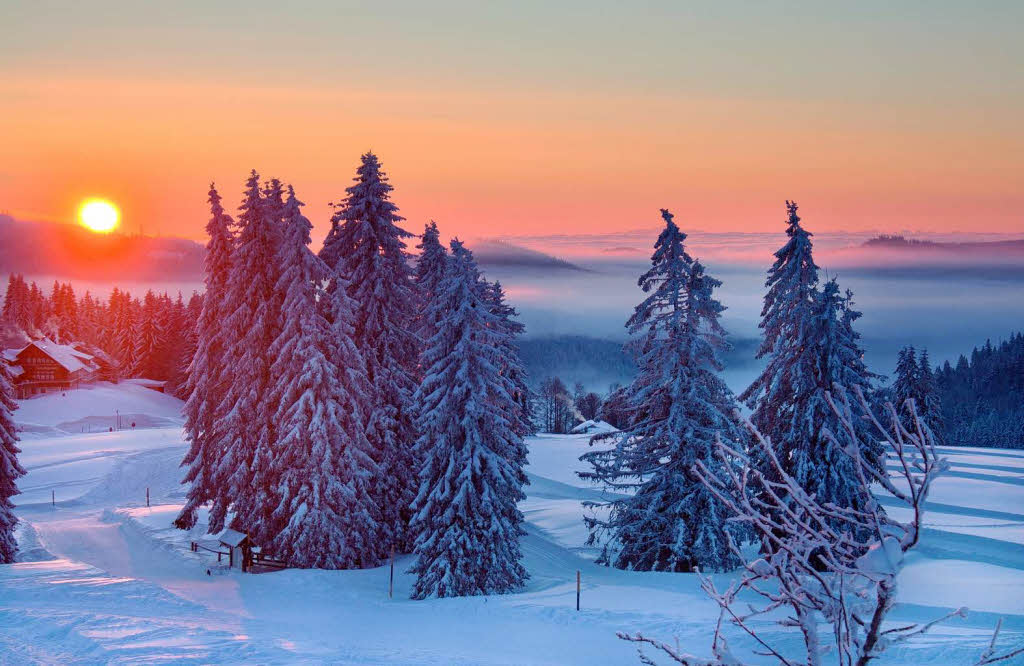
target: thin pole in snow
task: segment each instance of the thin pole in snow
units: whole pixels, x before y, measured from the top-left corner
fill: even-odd
[[[393,598],[394,569],[394,548],[392,545],[390,553],[390,571],[389,588],[388,593],[389,599]]]
[[[579,611],[580,609],[580,602],[581,580],[581,574],[580,570],[577,570],[576,575],[576,610]]]
[[[146,502],[147,508],[150,507],[150,491],[148,486],[146,489]]]
[[[52,506],[55,507],[55,490],[52,489],[51,492],[51,498]]]

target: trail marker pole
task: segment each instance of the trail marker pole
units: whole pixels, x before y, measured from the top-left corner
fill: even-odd
[[[51,498],[52,506],[55,507],[55,490],[52,489],[51,492]]]
[[[150,506],[150,491],[148,486],[146,489],[146,503],[148,509]]]
[[[581,574],[580,570],[577,570],[576,575],[576,610],[579,611],[580,609],[580,602],[581,580]]]
[[[389,599],[393,598],[394,569],[394,547],[392,546],[390,553],[390,574],[388,594]]]

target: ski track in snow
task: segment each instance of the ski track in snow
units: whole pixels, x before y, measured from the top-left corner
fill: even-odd
[[[531,438],[528,496],[521,506],[528,522],[522,550],[531,577],[524,591],[512,595],[410,602],[410,556],[397,558],[394,600],[386,597],[388,568],[337,572],[293,570],[253,576],[226,571],[213,556],[190,553],[187,542],[210,537],[176,530],[169,524],[182,503],[180,401],[131,385],[74,391],[22,402],[31,431],[21,443],[26,470],[17,499],[22,563],[0,567],[0,664],[132,663],[637,664],[634,647],[615,638],[615,631],[636,631],[678,642],[691,652],[706,654],[717,613],[691,574],[625,572],[593,565],[594,549],[584,546],[581,500],[608,497],[576,477],[579,455],[588,449],[586,436],[542,436]],[[1024,455],[1011,451],[946,448],[952,472],[936,484],[920,550],[909,559],[893,621],[921,621],[961,604],[975,608],[968,619],[952,621],[882,660],[881,664],[970,663],[982,649],[997,618],[1005,617],[1003,645],[1024,641]],[[130,411],[173,426],[98,433],[69,433],[56,425],[102,423],[116,404],[131,404]],[[799,637],[764,625],[778,645],[799,650]],[[582,571],[582,611],[575,612],[575,570]],[[741,650],[750,644],[737,635],[732,643]],[[727,585],[730,575],[715,575],[716,583]],[[152,507],[144,506],[149,487]]]

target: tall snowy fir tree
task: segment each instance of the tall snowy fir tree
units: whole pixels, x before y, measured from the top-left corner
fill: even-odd
[[[786,201],[788,218],[786,233],[789,241],[775,253],[776,260],[769,270],[760,324],[764,337],[757,353],[757,359],[767,359],[766,367],[750,386],[738,397],[754,410],[751,419],[761,433],[770,439],[781,459],[788,460],[789,454],[798,444],[803,428],[793,431],[794,419],[800,419],[797,398],[813,390],[815,354],[806,338],[811,332],[817,297],[818,268],[813,259],[811,235],[801,226],[797,203]]]
[[[815,385],[810,391],[797,397],[793,428],[800,428],[789,452],[789,461],[793,476],[805,490],[816,495],[819,501],[830,502],[838,506],[860,508],[870,497],[856,476],[853,459],[841,448],[850,445],[861,446],[864,459],[881,466],[881,447],[869,445],[875,441],[867,422],[858,418],[853,422],[861,428],[853,441],[833,442],[825,433],[830,432],[842,437],[845,433],[839,416],[829,403],[828,395],[838,390],[848,392],[852,399],[857,390],[870,399],[872,375],[866,368],[850,322],[860,316],[848,304],[835,279],[831,279],[823,286],[815,312],[811,334],[807,338],[817,356],[814,372]]]
[[[453,239],[448,267],[433,306],[437,315],[438,331],[428,343],[423,358],[427,372],[416,392],[419,435],[417,446],[423,462],[412,525],[415,536],[415,553],[413,598],[483,595],[511,592],[521,587],[529,575],[520,562],[519,538],[524,534],[518,502],[523,499],[525,447],[516,425],[520,410],[513,397],[514,383],[500,372],[505,331],[487,306],[473,255],[459,242]]]
[[[411,502],[415,495],[417,462],[413,450],[416,434],[413,427],[414,410],[411,403],[417,369],[420,342],[415,330],[417,297],[407,256],[405,239],[412,236],[398,224],[403,220],[390,197],[392,187],[373,152],[362,155],[354,186],[347,188],[347,197],[332,218],[332,226],[319,255],[344,282],[347,295],[355,302],[354,341],[365,362],[367,374],[372,387],[366,419],[367,435],[379,466],[379,474],[373,485],[382,517],[383,532],[380,544],[382,556],[393,547],[405,552],[412,545],[408,529]]]
[[[532,420],[532,393],[529,387],[526,371],[521,361],[516,341],[525,330],[525,326],[517,320],[518,312],[506,302],[504,291],[499,281],[491,282],[482,279],[483,294],[492,314],[497,318],[497,325],[503,334],[501,338],[503,342],[501,352],[504,359],[500,367],[501,373],[510,379],[514,388],[513,398],[520,408],[521,418],[517,431],[522,435],[532,434],[535,430]]]
[[[444,247],[440,242],[437,223],[432,221],[426,225],[417,248],[421,251],[416,261],[415,278],[419,300],[419,307],[417,331],[424,342],[430,339],[436,331],[436,322],[430,321],[428,314],[433,311],[430,306],[437,295],[439,283],[443,278],[447,261],[447,253]]]
[[[195,329],[196,347],[188,370],[186,391],[188,395],[184,409],[186,439],[191,443],[181,465],[188,468],[183,482],[189,486],[185,505],[174,522],[179,527],[188,530],[195,525],[197,508],[217,498],[219,489],[214,474],[223,453],[221,437],[223,433],[217,427],[222,402],[231,382],[230,366],[226,364],[227,349],[232,343],[229,331],[222,326],[226,314],[225,301],[234,239],[231,230],[233,220],[224,211],[219,194],[211,182],[209,193],[211,217],[206,227],[209,238],[205,263],[205,293]],[[222,499],[220,503],[223,508],[227,499]]]
[[[730,570],[740,563],[729,549],[726,531],[734,529],[725,508],[692,473],[697,460],[712,468],[719,466],[713,452],[717,436],[735,442],[744,436],[734,415],[735,405],[732,395],[717,373],[723,368],[718,354],[727,347],[726,334],[719,321],[724,308],[712,294],[721,283],[705,274],[702,265],[685,253],[685,236],[666,209],[662,211],[665,227],[656,242],[650,268],[637,282],[647,296],[635,309],[627,324],[632,340],[629,345],[637,361],[639,372],[625,393],[632,419],[630,427],[608,438],[596,438],[594,444],[613,442],[612,447],[585,453],[580,459],[592,465],[593,471],[580,474],[626,496],[610,502],[609,519],[587,518],[593,545],[608,535],[600,561],[623,569],[669,571]]]
[[[758,353],[758,358],[768,358],[765,370],[740,397],[753,409],[752,420],[762,434],[768,437],[785,471],[822,500],[848,507],[860,507],[869,498],[867,492],[852,475],[849,458],[828,439],[827,432],[840,433],[837,415],[828,403],[828,394],[836,390],[853,391],[858,388],[870,397],[872,375],[865,368],[853,324],[861,314],[853,309],[848,296],[844,298],[835,280],[830,280],[822,290],[818,290],[818,269],[812,257],[811,234],[801,227],[795,202],[787,202],[789,240],[776,254],[776,261],[768,273],[767,288],[760,326],[765,336]],[[862,451],[866,458],[880,464],[879,451],[874,448]],[[764,460],[754,460],[755,465],[766,466]],[[871,438],[857,438],[863,443]]]
[[[278,436],[269,448],[276,471],[273,524],[281,527],[269,538],[270,551],[293,566],[332,569],[377,566],[380,516],[370,486],[378,471],[364,431],[364,410],[370,387],[350,333],[354,304],[341,289],[330,296],[320,291],[331,270],[309,250],[311,223],[301,214],[301,205],[290,186],[283,209],[285,236],[278,259],[283,270],[276,287],[283,296],[283,328],[270,350],[272,383],[266,404],[278,406],[273,418]]]
[[[224,447],[213,481],[224,490],[211,509],[210,530],[217,531],[222,527],[229,502],[236,512],[231,526],[249,534],[256,544],[266,543],[275,530],[270,514],[275,506],[271,503],[277,480],[271,446],[276,439],[275,408],[266,401],[271,380],[269,350],[281,331],[281,295],[275,291],[280,269],[277,259],[282,236],[279,212],[272,206],[269,212],[261,193],[258,173],[252,171],[237,221],[238,230],[231,257],[231,265],[223,307],[222,329],[235,337],[226,344],[225,366],[230,368],[231,380],[217,413],[217,430],[223,438]]]
[[[946,429],[934,374],[932,370],[927,349],[923,349],[919,357],[915,396],[918,412],[933,435],[940,444],[944,443],[944,434]]]
[[[890,389],[890,395],[892,403],[905,427],[911,428],[909,407],[907,405],[908,400],[918,400],[919,380],[919,370],[916,351],[913,346],[908,346],[901,349],[898,354],[894,381]],[[923,406],[917,404],[917,408],[919,415]]]
[[[116,350],[123,376],[132,376],[136,366],[137,360],[135,339],[136,335],[137,319],[135,311],[135,306],[128,292],[122,291],[116,308],[112,314],[114,318],[113,346]]]
[[[144,297],[143,306],[134,344],[133,364],[129,372],[132,376],[154,378],[160,375],[159,367],[161,350],[159,346],[163,333],[160,324],[160,309],[157,297],[150,289]]]
[[[0,564],[13,562],[18,549],[14,534],[17,519],[14,514],[11,498],[19,493],[15,481],[26,473],[17,460],[20,450],[17,445],[18,439],[16,427],[12,413],[17,407],[14,398],[11,375],[6,363],[0,360]]]

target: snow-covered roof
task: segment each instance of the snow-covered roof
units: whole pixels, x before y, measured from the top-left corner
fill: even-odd
[[[24,370],[20,365],[10,364],[8,367],[11,377],[15,378],[23,374],[24,374]]]
[[[131,382],[141,386],[144,386],[148,388],[154,388],[163,387],[167,385],[167,381],[161,380],[156,380],[144,378],[133,378]]]
[[[47,338],[35,341],[18,351],[16,355],[19,355],[27,349],[34,346],[52,359],[70,373],[76,372],[80,370],[95,370],[96,366],[92,362],[94,357],[71,346],[58,344]]]
[[[572,429],[570,433],[579,434],[593,432],[614,432],[618,430],[615,427],[608,423],[598,419],[594,419],[590,420],[587,420],[579,424]]]
[[[237,547],[249,537],[245,534],[232,529],[226,529],[217,537],[219,542],[232,548]]]
[[[16,361],[18,355],[22,349],[5,349],[2,353],[3,359],[9,363],[12,363]]]

